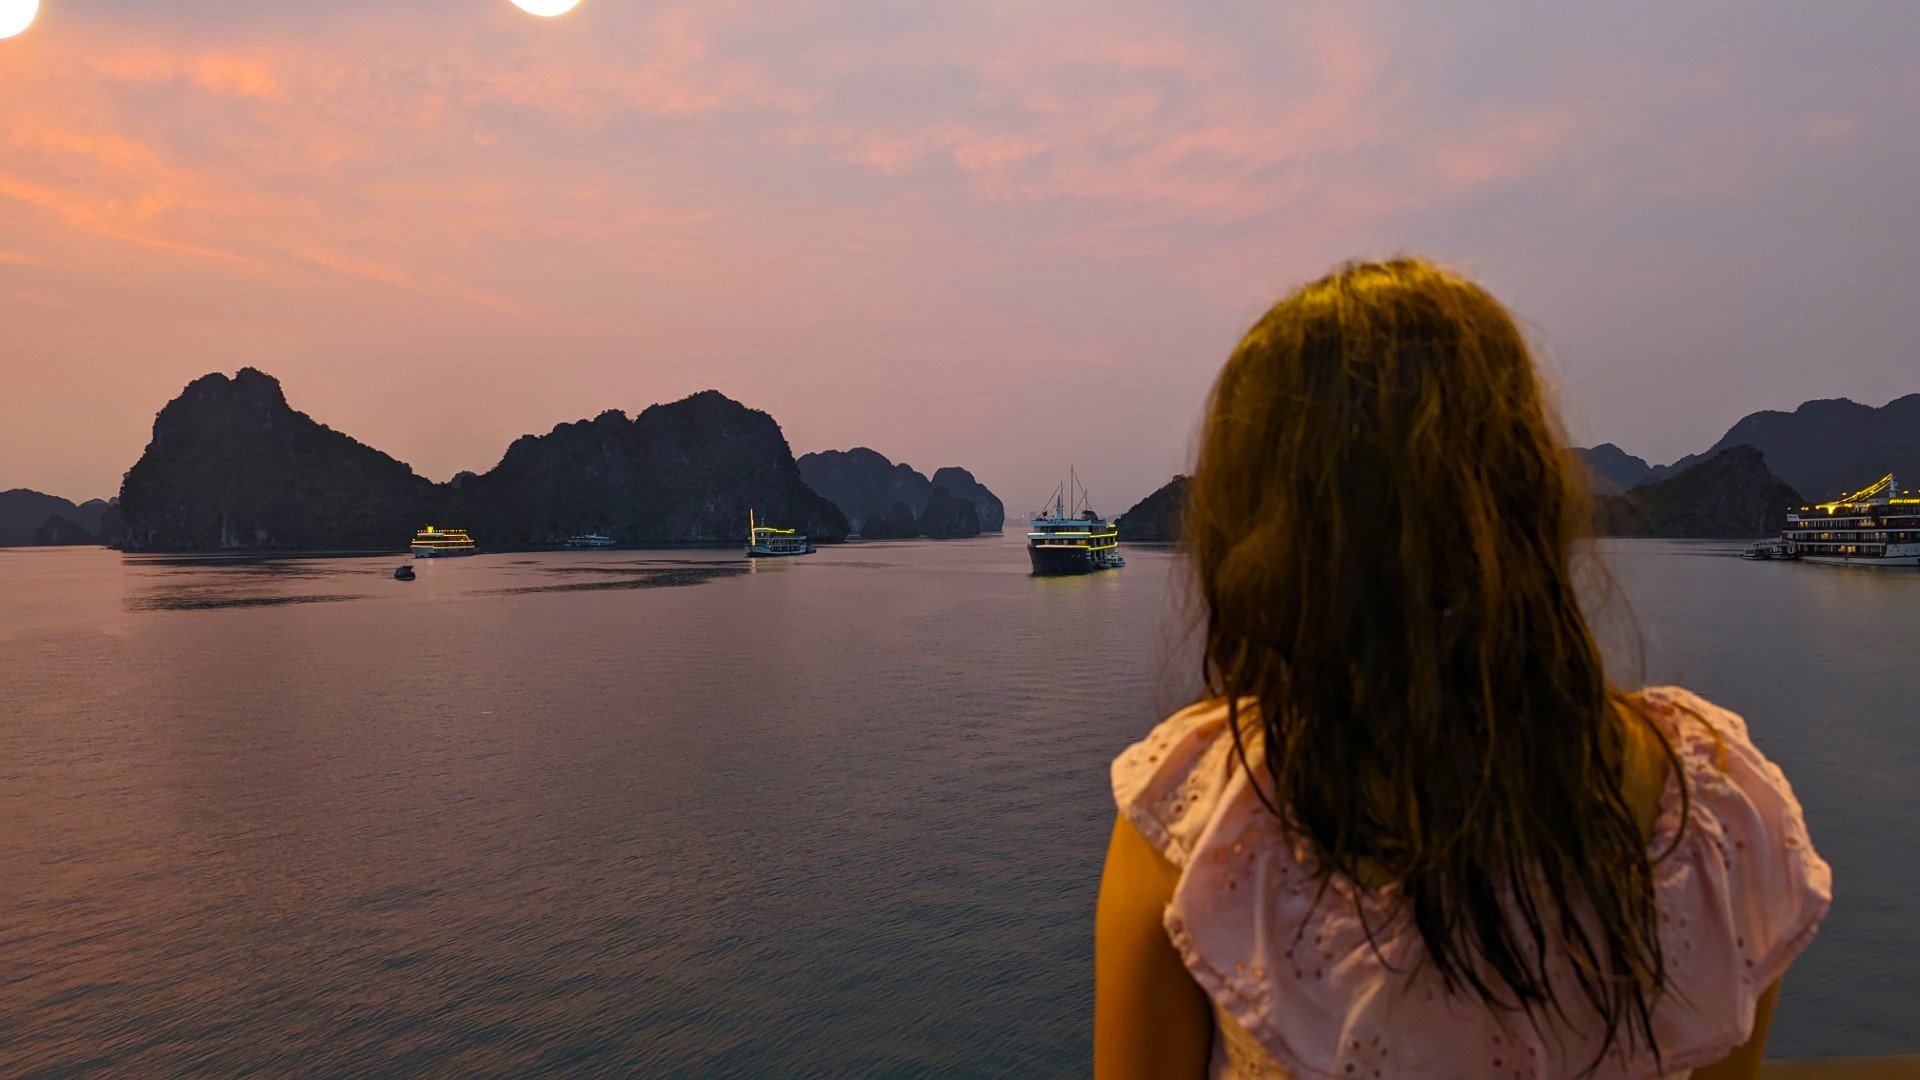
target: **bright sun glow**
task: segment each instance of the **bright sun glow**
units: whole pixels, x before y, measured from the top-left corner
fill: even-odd
[[[515,5],[528,13],[545,17],[557,16],[572,10],[580,0],[511,0]],[[0,0],[1,4],[8,0]]]
[[[39,0],[0,0],[0,39],[10,38],[22,32],[33,22],[39,7]]]

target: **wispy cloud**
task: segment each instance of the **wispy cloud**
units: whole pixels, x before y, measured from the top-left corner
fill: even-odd
[[[1572,382],[1614,418],[1616,440],[1722,398],[1670,394],[1671,416],[1605,396],[1621,365],[1692,356],[1793,339],[1792,326],[1758,330],[1805,283],[1780,267],[1827,250],[1832,335],[1876,333],[1861,355],[1893,356],[1918,333],[1903,304],[1875,298],[1914,236],[1888,178],[1920,168],[1909,112],[1920,97],[1910,63],[1887,47],[1920,17],[1884,12],[1815,24],[1742,13],[1732,0],[1707,0],[1661,19],[1587,9],[1393,3],[1185,5],[1126,0],[925,4],[901,0],[690,0],[585,4],[563,20],[528,20],[506,5],[219,3],[73,7],[5,45],[0,70],[0,267],[31,282],[36,329],[7,345],[106,369],[173,347],[164,382],[192,376],[211,354],[331,379],[348,352],[385,376],[454,352],[508,434],[587,409],[717,385],[757,394],[805,440],[883,442],[913,460],[966,454],[905,417],[966,409],[1036,435],[982,470],[1069,452],[1100,429],[1061,430],[1026,403],[1099,391],[1092,412],[1143,417],[1199,393],[1220,342],[1278,288],[1351,254],[1425,247],[1505,272],[1543,319],[1571,328],[1568,355],[1605,355]],[[496,451],[451,422],[440,439],[392,449],[443,475]],[[1177,461],[1181,423],[1166,439],[1114,451],[1135,488]],[[1587,316],[1596,280],[1639,298],[1636,318]],[[1707,251],[1745,252],[1735,276],[1700,272]],[[414,438],[375,401],[357,415]],[[136,421],[156,388],[143,386],[121,405]],[[858,424],[844,418],[846,401],[874,402]]]

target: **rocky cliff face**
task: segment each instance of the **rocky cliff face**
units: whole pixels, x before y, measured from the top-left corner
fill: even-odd
[[[276,379],[250,367],[230,378],[216,372],[194,381],[158,414],[149,446],[124,479],[120,500],[122,546],[137,551],[240,549],[395,549],[428,519],[436,500],[435,487],[404,464],[290,408]]]
[[[1117,521],[1121,541],[1170,542],[1179,540],[1187,501],[1188,477],[1177,474],[1172,480],[1127,510]]]
[[[761,522],[800,530],[819,542],[843,539],[849,530],[845,514],[805,484],[778,424],[766,413],[748,408],[712,390],[673,403],[649,407],[630,421],[621,411],[607,411],[592,420],[560,425],[544,436],[524,436],[513,444],[493,471],[463,478],[449,496],[449,521],[459,520],[485,544],[535,544],[559,542],[572,534],[597,531],[622,542],[723,541],[744,537],[750,509]]]
[[[711,390],[668,405],[653,405],[631,421],[617,410],[516,441],[495,468],[484,474],[462,473],[447,485],[433,485],[399,462],[293,410],[271,376],[245,368],[231,379],[217,374],[198,379],[158,415],[152,441],[122,487],[120,534],[129,550],[177,551],[229,548],[293,550],[399,550],[422,525],[434,522],[470,529],[484,547],[553,543],[575,533],[597,531],[623,542],[721,541],[744,538],[749,508],[766,521],[829,541],[844,537],[848,525],[839,510],[805,486],[776,422]]]
[[[1799,494],[1770,471],[1761,450],[1735,445],[1666,479],[1638,487],[1621,495],[1602,495],[1595,498],[1595,532],[1610,536],[1686,538],[1760,538],[1777,534],[1784,527],[1787,508],[1803,503]]]
[[[872,515],[859,525],[859,535],[864,539],[875,540],[912,538],[920,535],[920,526],[911,507],[904,501],[897,501],[885,515]]]
[[[796,461],[803,480],[814,490],[840,507],[851,522],[862,524],[873,518],[888,520],[896,504],[904,503],[915,517],[923,509],[932,486],[928,479],[905,463],[894,463],[879,453],[864,446],[844,451],[834,450],[805,454]]]
[[[35,546],[70,546],[96,544],[100,542],[94,531],[61,515],[55,515],[42,524],[33,534],[30,543]]]
[[[1000,532],[1004,525],[1005,513],[1002,501],[981,483],[966,469],[951,466],[937,469],[930,480],[935,489],[943,487],[953,496],[972,503],[979,531]]]
[[[919,532],[924,536],[943,539],[977,536],[983,531],[974,500],[951,493],[945,485],[936,485],[929,497],[926,509],[920,516],[918,523]]]
[[[894,508],[903,503],[919,529],[918,520],[926,516],[935,487],[945,487],[951,497],[971,502],[979,531],[999,531],[1005,522],[1002,501],[964,469],[951,466],[937,470],[932,479],[869,448],[859,447],[845,451],[824,451],[803,455],[797,463],[807,484],[844,510],[850,520],[860,525],[863,538],[900,538],[903,522]],[[958,527],[951,511],[942,508],[940,522]],[[881,522],[881,533],[868,533],[864,527],[869,520]]]

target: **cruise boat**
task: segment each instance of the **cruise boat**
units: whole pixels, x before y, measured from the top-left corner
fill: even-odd
[[[1037,576],[1075,575],[1122,567],[1126,564],[1118,549],[1118,525],[1099,516],[1091,507],[1086,490],[1070,470],[1070,476],[1055,492],[1051,507],[1031,516],[1027,538],[1033,574]]]
[[[596,533],[572,535],[563,543],[566,548],[605,548],[613,546],[615,542],[611,537]]]
[[[438,529],[434,526],[429,525],[416,534],[410,547],[414,558],[429,558],[473,555],[477,553],[477,546],[464,529]]]
[[[745,553],[750,558],[793,556],[809,554],[815,551],[808,538],[792,529],[781,529],[757,524],[752,509],[749,513],[749,536]]]
[[[1900,490],[1896,478],[1890,473],[1868,487],[1835,500],[1791,510],[1780,541],[1788,557],[1808,562],[1867,566],[1920,567],[1920,492]]]

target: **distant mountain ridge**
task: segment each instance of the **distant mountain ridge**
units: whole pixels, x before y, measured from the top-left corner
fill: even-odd
[[[1600,493],[1615,493],[1630,489],[1648,481],[1653,470],[1647,461],[1626,452],[1612,443],[1607,443],[1588,449],[1579,449],[1574,452],[1584,461],[1595,481],[1594,490]]]
[[[55,543],[64,544],[101,542],[101,525],[114,505],[107,500],[93,499],[78,505],[66,499],[22,488],[0,492],[0,547],[36,545]]]
[[[1594,529],[1599,535],[1629,537],[1752,539],[1777,535],[1785,527],[1787,509],[1802,503],[1800,494],[1769,470],[1764,454],[1754,447],[1742,445],[1727,448],[1672,475],[1617,495],[1597,495],[1594,500]]]
[[[744,536],[748,510],[826,542],[842,538],[848,530],[843,514],[802,482],[784,437],[771,417],[709,390],[671,404],[653,405],[631,420],[618,410],[514,441],[498,464],[485,474],[462,473],[447,484],[433,484],[402,463],[290,408],[277,379],[245,367],[231,377],[215,373],[194,381],[156,416],[153,438],[122,484],[120,538],[126,550],[396,550],[417,530],[431,522],[466,527],[485,546],[554,543],[576,533],[601,532],[620,542],[725,540]]]
[[[1860,488],[1889,472],[1920,480],[1920,394],[1910,394],[1876,408],[1842,398],[1809,400],[1790,412],[1764,410],[1744,416],[1705,452],[1686,456],[1669,465],[1652,466],[1610,444],[1575,451],[1596,476],[1595,491],[1609,492],[1608,481],[1624,490],[1667,479],[1730,448],[1746,444],[1762,452],[1770,470],[1793,489],[1811,498],[1829,498]]]
[[[1004,507],[1000,499],[965,469],[951,466],[937,469],[931,478],[868,447],[856,447],[845,451],[833,450],[808,453],[796,461],[805,482],[844,511],[855,531],[864,539],[903,538],[913,536],[948,537],[976,535],[983,531],[1000,532],[1004,525]]]

